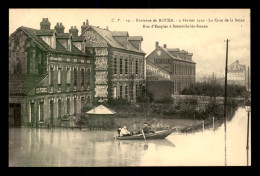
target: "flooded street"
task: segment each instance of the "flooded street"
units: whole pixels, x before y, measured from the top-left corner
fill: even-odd
[[[77,166],[81,167],[96,166],[225,166],[224,139],[224,127],[223,125],[214,131],[210,129],[203,132],[190,133],[186,134],[182,133],[173,133],[165,139],[159,140],[147,140],[147,146],[144,140],[136,141],[118,141],[112,138],[117,135],[117,131],[99,131],[55,129],[17,128],[9,128],[9,166],[19,166],[23,167],[32,166],[46,167],[53,166]],[[227,151],[226,153],[228,166],[246,166],[247,162],[246,144],[247,130],[247,114],[244,108],[238,108],[232,120],[227,123]],[[249,166],[251,158],[251,144],[249,147]]]

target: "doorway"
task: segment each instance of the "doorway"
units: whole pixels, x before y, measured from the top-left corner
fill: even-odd
[[[9,125],[11,126],[15,126],[20,127],[21,125],[21,104],[17,103],[10,103],[9,106]]]

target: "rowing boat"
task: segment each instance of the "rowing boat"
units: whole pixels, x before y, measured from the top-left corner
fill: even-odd
[[[176,130],[176,128],[172,129],[157,131],[153,133],[144,134],[146,139],[162,139],[166,137],[172,133],[172,132]],[[114,137],[118,140],[144,140],[144,136],[141,134],[135,134],[137,135],[127,136],[120,136]]]

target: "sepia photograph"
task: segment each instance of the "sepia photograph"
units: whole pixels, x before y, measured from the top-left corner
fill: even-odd
[[[251,166],[251,9],[102,9],[82,8],[76,9],[44,8],[9,8],[9,76],[8,159],[8,167],[121,167],[180,166]]]

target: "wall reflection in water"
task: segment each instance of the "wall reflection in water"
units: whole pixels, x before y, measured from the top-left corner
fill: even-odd
[[[59,129],[9,128],[9,166],[41,166],[45,167],[60,166],[82,166],[86,167],[91,166],[191,166],[215,165],[220,166],[224,166],[224,130],[222,125],[216,131],[206,130],[203,132],[190,133],[186,134],[174,133],[170,135],[165,139],[159,140],[147,140],[147,145],[144,140],[130,141],[119,141],[112,138],[117,135],[117,131],[92,131]],[[239,108],[231,121],[227,123],[227,165],[246,165],[246,126],[247,122],[246,113],[243,108]]]

